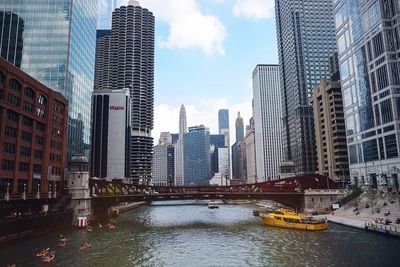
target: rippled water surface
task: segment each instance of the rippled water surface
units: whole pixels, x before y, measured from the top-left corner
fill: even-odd
[[[94,228],[93,232],[71,229],[19,242],[6,247],[0,247],[0,267],[5,266],[9,263],[17,263],[17,266],[42,266],[41,260],[34,255],[43,248],[49,247],[56,252],[55,261],[48,265],[55,266],[225,266],[391,266],[400,266],[400,240],[332,224],[329,230],[321,232],[309,232],[269,227],[262,224],[259,218],[252,216],[252,206],[232,205],[221,205],[219,209],[209,210],[204,202],[168,202],[167,204],[158,202],[150,206],[141,207],[123,214],[114,222],[116,229]],[[57,248],[57,237],[61,233],[70,238],[65,248]],[[93,244],[90,250],[83,252],[78,248],[85,240]]]

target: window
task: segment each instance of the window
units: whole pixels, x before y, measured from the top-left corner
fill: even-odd
[[[24,162],[20,162],[19,165],[19,171],[24,172],[28,172],[29,168],[29,163]]]
[[[41,105],[46,105],[47,103],[47,99],[42,95],[38,95],[37,100],[38,98],[38,103],[43,104]]]
[[[20,148],[20,156],[29,157],[30,155],[30,150],[31,152],[30,148],[22,146]]]
[[[382,54],[383,54],[384,50],[382,34],[382,32],[381,32],[375,36],[372,41],[373,45],[375,58],[376,58]]]
[[[11,105],[20,106],[20,98],[12,94],[8,94],[8,101]]]
[[[364,158],[365,162],[377,160],[379,159],[378,155],[377,140],[375,139],[369,141],[363,142],[363,150]]]
[[[5,79],[5,77],[3,73],[1,71],[0,74],[0,84],[4,83]]]
[[[5,136],[12,138],[16,138],[17,134],[17,129],[10,127],[6,127],[5,130]]]
[[[45,125],[39,122],[37,122],[36,125],[36,129],[39,131],[44,132],[45,130]]]
[[[35,98],[35,94],[32,88],[28,87],[26,88],[25,89],[25,96],[31,99],[34,99]]]
[[[16,80],[15,79],[11,79],[9,83],[9,87],[14,90],[18,92],[21,92],[21,87],[20,83]]]
[[[42,166],[38,164],[34,164],[33,167],[33,173],[37,174],[41,174],[41,168]]]
[[[22,131],[21,135],[21,139],[25,141],[30,142],[31,140],[31,133],[30,133],[23,131]]]
[[[19,116],[18,114],[10,110],[8,110],[7,113],[7,117],[8,121],[12,122],[16,122],[14,123],[18,122]]]
[[[36,114],[38,117],[43,118],[45,115],[45,111],[43,109],[39,108],[38,107]]]
[[[387,74],[387,68],[385,64],[384,66],[380,67],[376,72],[376,77],[378,88],[378,90],[381,90],[385,88],[389,85],[389,82]]]
[[[33,120],[29,118],[24,116],[22,122],[23,125],[28,127],[32,127],[33,123]]]
[[[391,99],[388,99],[380,103],[380,106],[382,118],[382,122],[383,124],[386,123],[393,121],[393,115],[392,108]]]
[[[386,155],[388,159],[393,158],[399,157],[398,156],[398,151],[397,146],[396,135],[393,134],[393,135],[386,136],[384,137],[385,141]]]
[[[40,136],[35,136],[35,143],[39,145],[43,145],[44,143],[44,138]]]
[[[34,150],[34,158],[38,159],[42,159],[43,157],[43,152],[39,150]]]
[[[2,163],[2,169],[5,170],[14,170],[15,166],[15,162],[13,161],[7,160],[3,160]]]
[[[24,101],[23,108],[24,110],[28,112],[33,112],[34,108],[34,107],[31,103],[25,102]]]
[[[15,154],[16,148],[14,144],[4,143],[4,152],[10,154]]]

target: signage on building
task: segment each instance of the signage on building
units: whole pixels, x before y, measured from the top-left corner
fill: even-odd
[[[123,106],[110,106],[110,109],[113,110],[124,110],[125,107]]]

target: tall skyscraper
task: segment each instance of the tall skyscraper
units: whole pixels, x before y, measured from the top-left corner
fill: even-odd
[[[342,88],[344,114],[348,147],[351,179],[355,184],[362,185],[364,182],[374,186],[387,184],[392,187],[398,187],[400,167],[399,153],[400,133],[399,129],[400,121],[400,99],[399,95],[400,83],[400,32],[398,20],[400,13],[400,1],[383,1],[339,0],[335,2],[334,12],[336,24],[336,31]]]
[[[225,135],[217,134],[210,134],[210,160],[211,174],[219,173],[219,149],[225,148]]]
[[[220,109],[218,112],[218,116],[219,130],[219,134],[224,134],[225,130],[228,129],[229,131],[229,110],[227,109]]]
[[[184,135],[184,175],[185,173],[184,184],[187,185],[208,185],[211,174],[210,169],[210,138],[209,129],[201,125],[199,126],[189,127],[189,132]]]
[[[238,111],[238,116],[235,123],[236,137],[236,142],[232,146],[232,179],[236,180],[242,183],[245,183],[247,178],[246,155],[246,146],[244,140],[244,124],[243,119]]]
[[[252,184],[252,183],[256,183],[258,181],[257,176],[257,169],[256,154],[255,125],[254,120],[252,117],[249,122],[249,124],[246,128],[246,133],[244,141],[246,146],[246,165],[247,183]]]
[[[128,88],[119,90],[98,90],[93,93],[92,127],[91,158],[90,171],[92,176],[100,178],[105,178],[109,180],[116,178],[123,179],[129,176],[129,161],[130,123],[130,96]]]
[[[235,122],[236,138],[236,143],[244,139],[244,125],[243,118],[241,116],[239,111]]]
[[[4,58],[19,68],[21,67],[22,54],[23,50],[23,41],[24,21],[16,14],[12,12],[6,12],[0,9],[0,35],[2,38],[0,45],[0,56]]]
[[[2,48],[11,49],[23,47],[22,52],[21,69],[54,90],[61,92],[69,100],[68,117],[68,158],[77,153],[83,153],[89,156],[90,142],[91,99],[92,95],[96,39],[97,7],[97,0],[78,1],[68,0],[55,0],[51,1],[45,0],[28,1],[24,0],[2,0],[0,4],[0,11],[18,16],[18,28],[23,20],[23,29],[22,38],[8,39],[7,33],[15,32],[13,23],[14,19],[9,23],[3,23],[0,32],[0,42]],[[18,66],[17,55],[12,63]],[[20,36],[20,27],[16,36]],[[9,55],[13,53],[9,51],[5,54]]]
[[[281,118],[282,110],[282,105],[280,96],[281,92],[279,72],[279,65],[257,65],[253,72],[253,91],[254,107],[253,112],[255,128],[256,157],[257,161],[257,173],[259,181],[264,181],[278,178],[280,173],[279,168],[283,160],[282,143],[282,122]]]
[[[184,105],[181,105],[179,117],[179,130],[178,139],[175,145],[175,182],[174,184],[178,186],[182,186],[185,184],[184,161],[184,136],[187,132],[187,126],[186,111]]]
[[[151,172],[153,141],[151,134],[153,127],[154,105],[154,17],[152,13],[139,5],[138,1],[130,0],[128,6],[122,6],[113,12],[112,19],[111,35],[100,38],[98,42],[97,53],[97,59],[103,59],[96,62],[96,90],[107,89],[120,89],[127,88],[130,90],[131,102],[131,123],[132,131],[131,135],[130,162],[130,178],[135,181],[144,180],[148,182],[151,178]],[[98,81],[101,77],[102,81]]]
[[[278,46],[282,97],[283,118],[283,145],[285,162],[289,160],[294,161],[297,174],[315,173],[317,166],[317,162],[312,108],[308,102],[308,98],[312,93],[313,86],[317,84],[321,77],[329,76],[329,69],[326,63],[329,57],[336,51],[336,47],[332,0],[311,1],[307,0],[276,0],[275,5]]]

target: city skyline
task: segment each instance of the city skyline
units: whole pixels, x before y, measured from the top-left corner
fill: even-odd
[[[178,125],[179,111],[181,104],[185,105],[188,116],[188,127],[205,123],[212,133],[218,133],[218,110],[224,108],[229,109],[230,125],[234,125],[236,115],[239,110],[245,122],[251,118],[251,102],[252,96],[251,73],[255,65],[262,63],[277,64],[278,60],[276,44],[275,24],[273,10],[274,0],[260,1],[244,1],[228,0],[224,1],[210,0],[192,0],[182,1],[166,0],[162,1],[152,0],[140,0],[140,5],[152,11],[156,18],[156,25],[155,92],[155,121],[152,136],[157,138],[162,131],[178,132]],[[202,38],[210,42],[203,42],[191,34],[179,36],[182,46],[173,45],[172,38],[172,30],[186,24],[192,27],[198,31]],[[198,15],[202,23],[192,20],[182,22],[179,18],[183,12]],[[220,37],[218,29],[211,21],[223,27],[224,38]],[[209,46],[220,46],[224,52],[216,50],[206,51]],[[260,53],[242,54],[242,50],[251,51],[260,51]],[[235,140],[235,132],[231,130],[230,140]],[[127,4],[127,0],[118,0],[118,4]],[[208,32],[213,32],[212,37],[206,37]],[[165,10],[170,10],[170,14],[166,14]],[[247,2],[258,2],[252,5]],[[105,15],[104,9],[99,12]],[[179,9],[173,7],[181,5]]]

